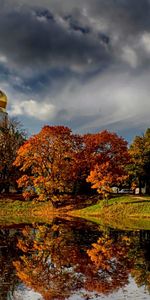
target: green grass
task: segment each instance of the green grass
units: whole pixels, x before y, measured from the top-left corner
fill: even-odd
[[[150,229],[150,196],[122,196],[123,197],[118,197],[108,200],[108,205],[106,205],[106,201],[104,200],[99,201],[96,205],[92,205],[83,209],[77,210],[70,212],[70,214],[76,216],[88,219],[97,223],[104,225],[111,226],[117,228],[119,227],[123,229],[127,228],[131,228]]]
[[[122,214],[127,216],[131,215],[135,217],[136,215],[138,216],[142,216],[142,215],[146,216],[150,219],[150,196],[141,196],[143,197],[135,196],[125,196],[121,197],[118,197],[108,200],[108,205],[106,205],[106,201],[104,200],[100,200],[96,205],[92,205],[83,209],[78,210],[74,211],[75,214],[82,215],[99,216],[105,213],[109,213],[111,215],[115,214],[114,213],[118,215]]]
[[[49,222],[53,217],[54,211],[50,203],[48,202],[40,202],[28,201],[18,200],[6,198],[2,198],[1,200],[0,198],[0,225],[5,224],[11,224],[15,223],[16,224],[23,223],[44,222]]]
[[[1,198],[0,201],[0,225],[7,225],[12,224],[40,222],[44,222],[48,223],[52,221],[53,217],[57,215],[66,216],[64,215],[76,216],[90,220],[102,226],[111,226],[117,228],[129,228],[150,229],[150,197],[143,196],[143,197],[134,196],[130,195],[131,196],[125,196],[113,198],[108,201],[108,205],[106,206],[106,200],[101,200],[95,205],[91,205],[83,209],[73,210],[68,206],[59,210],[53,209],[50,202],[43,202],[25,201],[21,199]]]

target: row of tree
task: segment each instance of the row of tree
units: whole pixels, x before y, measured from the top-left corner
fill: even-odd
[[[105,131],[95,134],[89,134],[82,136],[73,134],[69,128],[61,126],[45,126],[40,132],[39,134],[33,136],[22,145],[19,150],[14,164],[25,174],[18,180],[19,187],[24,188],[24,197],[28,198],[32,196],[36,193],[38,200],[44,200],[49,199],[52,201],[52,195],[85,192],[87,191],[89,185],[87,183],[91,184],[93,188],[104,195],[111,191],[111,187],[115,184],[119,184],[126,178],[127,174],[125,168],[129,161],[129,156],[126,142],[115,134]]]
[[[25,198],[35,197],[39,200],[45,200],[49,199],[54,203],[57,195],[66,194],[74,194],[91,192],[91,188],[94,189],[105,197],[110,193],[113,186],[121,187],[125,185],[134,188],[138,185],[141,191],[142,186],[146,186],[148,192],[150,185],[150,177],[149,173],[150,167],[150,130],[149,128],[143,136],[137,136],[129,148],[127,142],[116,134],[106,130],[95,134],[75,135],[69,128],[62,126],[44,126],[39,133],[27,139],[24,132],[21,128],[19,122],[8,120],[4,123],[1,123],[0,130],[0,190],[9,191],[10,186],[16,186],[16,180],[23,193]]]

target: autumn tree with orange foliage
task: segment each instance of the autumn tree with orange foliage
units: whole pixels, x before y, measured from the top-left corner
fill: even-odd
[[[106,130],[99,133],[93,134],[88,134],[84,136],[85,147],[85,151],[89,164],[90,169],[90,173],[86,181],[91,183],[93,189],[97,189],[98,193],[102,194],[105,198],[111,191],[111,187],[114,185],[118,185],[127,178],[127,174],[125,170],[126,165],[129,163],[129,156],[127,146],[127,142],[121,137],[114,133],[110,132]]]
[[[33,136],[19,149],[17,157],[14,164],[21,168],[19,169],[25,173],[18,181],[19,187],[22,187],[24,189],[23,194],[26,199],[31,197],[36,194],[37,199],[42,201],[47,199],[51,200],[52,204],[55,205],[55,201],[52,200],[52,195],[55,195],[63,193],[68,193],[73,191],[76,180],[77,181],[79,174],[78,170],[79,166],[79,158],[78,156],[82,146],[81,138],[77,135],[72,134],[71,130],[69,128],[62,126],[45,126],[39,133]]]
[[[84,188],[86,183],[91,183],[93,189],[97,189],[98,192],[105,196],[110,192],[113,185],[119,185],[126,177],[125,167],[129,161],[129,156],[127,148],[127,142],[117,135],[106,130],[96,134],[89,134],[82,136],[74,135],[69,128],[62,126],[45,126],[40,132],[32,137],[19,149],[17,157],[14,163],[24,174],[18,181],[19,187],[23,187],[23,194],[26,199],[36,195],[36,199],[43,201],[49,199],[54,206],[58,199],[57,195],[76,192],[80,191],[85,192]]]

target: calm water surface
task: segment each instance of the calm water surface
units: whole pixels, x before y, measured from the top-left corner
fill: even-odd
[[[118,231],[114,229],[107,228],[103,228],[93,223],[81,220],[68,220],[56,218],[51,224],[40,224],[0,227],[0,300],[48,300],[53,299],[86,300],[90,299],[117,300],[138,299],[145,300],[150,299],[150,231]]]

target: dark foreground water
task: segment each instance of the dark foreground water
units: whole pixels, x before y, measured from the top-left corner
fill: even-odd
[[[69,221],[57,218],[50,224],[41,224],[25,225],[6,227],[0,227],[0,300],[34,300],[67,299],[72,300],[91,299],[116,300],[139,299],[143,300],[150,299],[150,231],[119,231],[108,228],[102,228],[98,225],[78,219]]]

